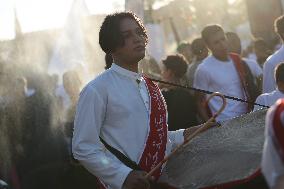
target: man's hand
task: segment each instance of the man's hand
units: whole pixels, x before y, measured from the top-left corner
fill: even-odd
[[[130,172],[127,177],[123,184],[123,189],[150,189],[150,179],[148,179],[145,177],[147,173],[143,171],[138,171],[134,170]]]

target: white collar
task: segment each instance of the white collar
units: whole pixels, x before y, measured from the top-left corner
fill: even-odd
[[[125,76],[135,80],[138,80],[136,79],[140,80],[142,79],[142,75],[138,73],[134,72],[131,71],[126,69],[119,66],[114,63],[113,63],[110,69],[113,70],[118,73]]]

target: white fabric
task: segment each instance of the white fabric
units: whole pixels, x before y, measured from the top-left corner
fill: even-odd
[[[245,99],[244,94],[239,77],[233,62],[231,59],[225,62],[218,60],[213,56],[211,55],[204,60],[198,67],[195,74],[194,83],[193,87],[214,92],[219,92],[223,94],[243,99]],[[247,104],[229,99],[225,99],[227,100],[227,104],[224,111],[217,117],[218,121],[224,120],[246,113],[247,109]],[[222,101],[219,97],[215,97],[210,100],[209,105],[211,112],[214,113],[220,109]]]
[[[274,70],[276,66],[280,63],[284,61],[284,45],[282,45],[282,47],[276,52],[268,58],[264,64],[263,69],[263,93],[266,93],[271,92],[276,89],[276,84],[274,76]]]
[[[257,57],[255,53],[251,53],[249,54],[248,54],[247,58],[252,60],[257,61]]]
[[[35,92],[35,89],[29,89],[25,90],[25,96],[28,97],[33,96],[31,95],[35,94],[36,90]]]
[[[253,76],[256,77],[257,77],[261,76],[263,72],[262,69],[256,61],[252,59],[244,58],[243,59],[247,64],[249,67],[251,71]]]
[[[280,176],[284,174],[284,166],[274,145],[272,132],[273,132],[272,125],[274,115],[276,106],[274,105],[268,112],[266,116],[265,133],[265,140],[263,152],[262,156],[261,167],[262,172],[270,188],[272,188],[275,186],[276,182],[279,177]]]
[[[284,93],[281,92],[277,89],[275,90],[270,93],[266,93],[262,94],[259,96],[257,98],[255,102],[258,104],[264,105],[267,106],[272,106],[278,99],[283,98],[284,98]],[[254,107],[254,111],[258,110],[259,109],[263,108],[263,107],[256,105]]]
[[[109,188],[117,189],[121,188],[124,181],[131,170],[123,164],[104,148],[99,139],[99,135],[110,145],[118,150],[138,164],[144,149],[149,130],[149,98],[145,83],[141,75],[127,70],[113,64],[111,68],[106,71],[88,84],[81,92],[77,108],[75,119],[75,124],[73,142],[73,151],[74,157],[80,161],[89,171],[101,179],[105,183],[109,185]],[[183,142],[183,129],[175,132],[168,132],[168,140],[166,154],[170,152],[173,144],[178,144]],[[141,80],[138,87],[137,79]]]
[[[71,100],[64,87],[63,84],[61,84],[56,88],[55,93],[55,94],[57,97],[61,97],[63,102],[63,107],[65,111],[69,108],[71,104]]]

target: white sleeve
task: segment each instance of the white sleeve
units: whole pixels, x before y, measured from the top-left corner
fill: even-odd
[[[266,105],[264,100],[264,96],[263,95],[259,95],[261,96],[258,96],[255,102],[255,103],[263,105]],[[256,105],[254,105],[254,107],[253,111],[260,110],[258,109],[264,108],[264,107]]]
[[[106,99],[103,99],[103,96],[93,88],[89,86],[84,89],[81,93],[77,107],[75,119],[74,124],[74,130],[72,142],[72,149],[75,159],[79,160],[82,165],[89,171],[96,176],[111,188],[118,189],[122,188],[124,182],[131,169],[126,166],[116,159],[116,157],[108,152],[100,141],[99,136],[100,131],[103,124],[104,119],[106,110]]]
[[[251,71],[251,73],[252,73],[254,77],[258,77],[262,75],[262,70],[258,63],[256,61],[252,60],[245,60],[245,61],[249,67]]]
[[[274,74],[273,65],[272,67],[271,62],[267,61],[264,63],[263,72],[263,93],[268,93],[273,91],[276,87],[275,88]]]
[[[183,143],[184,139],[184,138],[183,134],[185,129],[178,129],[180,130],[172,131],[168,131],[169,138],[172,143],[173,147],[174,147],[182,143]]]
[[[199,65],[195,73],[194,80],[194,82],[193,87],[196,88],[200,89],[207,90],[209,89],[209,85],[207,77],[208,75],[207,71],[203,69],[202,65]]]

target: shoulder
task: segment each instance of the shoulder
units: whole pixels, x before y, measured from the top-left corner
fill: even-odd
[[[197,70],[198,71],[203,70],[201,71],[205,71],[210,70],[210,68],[212,64],[213,61],[214,63],[214,60],[212,56],[210,56],[206,58],[198,65]]]
[[[275,95],[276,93],[276,91],[273,91],[269,93],[264,93],[257,97],[259,98],[256,99],[265,99],[270,98],[270,97]]]
[[[262,69],[258,63],[254,60],[245,58],[243,58],[243,60],[248,66],[252,72],[256,74],[256,76],[258,76],[262,74]]]
[[[254,66],[259,64],[255,61],[256,60],[246,58],[242,58],[245,63],[247,63],[247,65],[251,65]]]
[[[94,79],[92,80],[82,89],[81,93],[86,93],[100,91],[100,93],[101,93],[106,90],[109,85],[110,79],[111,81],[112,73],[114,71],[108,70],[106,70],[100,74]]]
[[[211,55],[207,57],[202,61],[203,62],[199,65],[205,65],[209,64],[213,62],[216,62],[216,59]]]
[[[273,54],[267,58],[266,62],[264,63],[267,64],[273,64],[271,65],[277,64],[280,62],[278,61],[283,61],[284,59],[284,53],[283,55],[284,51],[284,47],[281,48]]]

